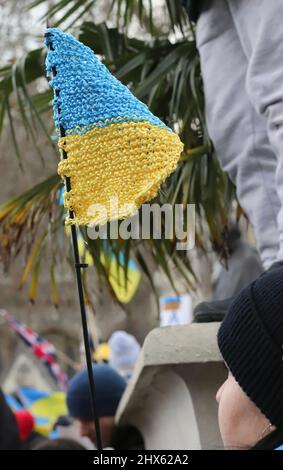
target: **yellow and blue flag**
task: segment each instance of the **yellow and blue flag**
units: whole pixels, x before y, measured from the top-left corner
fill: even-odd
[[[131,91],[114,77],[90,48],[81,43],[71,36],[55,28],[49,28],[46,35],[46,43],[48,50],[46,62],[47,75],[52,77],[50,84],[54,91],[54,119],[58,134],[63,128],[65,136],[60,135],[58,143],[61,151],[65,150],[68,158],[60,160],[58,171],[61,176],[70,178],[71,190],[65,193],[65,207],[74,213],[74,219],[67,218],[67,223],[76,223],[82,225],[101,225],[111,220],[127,218],[135,214],[141,205],[155,197],[160,185],[176,168],[183,146],[178,136],[158,118],[151,113],[147,106],[136,98]],[[91,210],[96,205],[105,208],[103,213]],[[110,204],[114,197],[118,204]]]

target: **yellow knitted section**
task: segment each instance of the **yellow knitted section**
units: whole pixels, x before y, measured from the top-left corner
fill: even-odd
[[[156,195],[160,185],[176,167],[184,146],[176,134],[165,129],[154,126],[147,122],[123,122],[95,128],[82,135],[69,135],[59,139],[59,147],[67,152],[67,159],[61,159],[58,168],[58,173],[63,177],[71,177],[71,191],[65,193],[65,207],[74,212],[75,219],[68,218],[66,224],[75,223],[82,225],[94,225],[103,224],[111,220],[128,218],[136,213],[141,204],[152,199]]]

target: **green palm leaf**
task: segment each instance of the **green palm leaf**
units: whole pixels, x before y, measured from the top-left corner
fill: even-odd
[[[221,171],[205,125],[203,88],[198,53],[196,47],[193,28],[178,1],[168,0],[164,2],[168,32],[160,32],[155,24],[154,2],[142,0],[113,0],[112,5],[112,16],[115,12],[118,27],[109,27],[107,23],[97,24],[91,21],[82,22],[82,18],[89,12],[96,1],[78,0],[53,2],[46,15],[49,21],[66,29],[71,25],[76,26],[73,30],[79,39],[94,50],[115,75],[127,85],[141,99],[148,104],[153,112],[176,130],[184,143],[184,151],[176,172],[167,180],[154,203],[195,204],[197,221],[196,244],[199,250],[206,251],[210,249],[209,241],[221,257],[226,257],[225,232],[235,195],[234,189],[226,175]],[[66,236],[64,228],[64,211],[58,202],[58,191],[62,184],[57,174],[51,177],[0,206],[0,257],[6,268],[20,254],[24,254],[26,261],[23,282],[31,278],[30,291],[31,300],[35,299],[41,267],[47,265],[41,261],[48,254],[50,261],[51,296],[56,305],[58,301],[56,274],[56,263],[60,263],[63,257],[73,260],[66,251]],[[56,151],[50,135],[54,130],[50,120],[52,95],[46,80],[46,88],[38,92],[34,85],[45,76],[44,63],[46,51],[42,48],[29,52],[15,62],[0,69],[0,134],[5,125],[10,126],[16,155],[21,166],[23,158],[15,130],[14,113],[20,114],[27,136],[31,137],[36,148],[37,133],[41,131],[48,137],[51,153]],[[89,240],[86,231],[81,229],[86,245],[86,249],[92,257],[100,282],[106,282],[114,296],[109,279],[109,267],[102,260],[102,255],[113,254],[119,266],[121,252],[124,257],[124,277],[128,279],[128,265],[131,258],[135,259],[155,292],[152,270],[152,262],[165,273],[171,285],[175,288],[174,272],[178,271],[186,281],[189,289],[197,282],[192,271],[188,254],[176,250],[176,240],[151,240],[145,241],[125,240]],[[151,37],[148,41],[126,35],[127,28],[136,18]],[[35,0],[31,6],[46,4],[46,0]],[[206,234],[205,226],[208,228],[210,241]],[[87,289],[87,274],[84,281]]]

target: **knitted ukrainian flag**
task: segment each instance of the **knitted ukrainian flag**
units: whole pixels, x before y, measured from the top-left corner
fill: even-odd
[[[103,224],[110,220],[127,218],[135,213],[141,204],[151,199],[156,195],[160,185],[176,167],[184,145],[175,133],[149,111],[148,107],[133,96],[129,89],[117,80],[101,62],[92,50],[70,36],[57,29],[49,28],[46,37],[46,44],[49,48],[46,61],[47,75],[52,76],[52,70],[56,69],[56,75],[52,77],[50,84],[54,91],[54,118],[57,131],[62,126],[67,136],[59,138],[59,148],[65,150],[68,158],[60,161],[58,171],[62,177],[70,177],[71,191],[65,193],[65,207],[74,212],[75,219],[68,219],[68,223],[77,223],[83,225]],[[98,204],[106,209],[105,215],[99,216],[90,209]],[[118,202],[118,206],[110,203],[113,196]]]

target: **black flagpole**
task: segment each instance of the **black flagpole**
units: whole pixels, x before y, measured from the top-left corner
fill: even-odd
[[[71,227],[71,232],[74,256],[77,283],[79,298],[83,334],[86,357],[88,375],[90,390],[93,419],[96,433],[97,450],[102,450],[101,435],[98,414],[97,414],[95,398],[95,385],[93,373],[91,353],[89,341],[89,337],[86,312],[85,305],[82,280],[81,269],[89,267],[88,265],[80,262],[76,225],[72,224]],[[71,190],[71,182],[69,177],[65,177],[66,189],[67,193]],[[60,137],[65,137],[65,129],[60,125],[59,131],[60,133]],[[68,158],[66,151],[63,148],[62,152],[63,160]],[[74,212],[70,210],[69,215],[70,219],[74,219]],[[54,77],[57,72],[53,66],[52,71]],[[60,91],[56,89],[54,93],[59,97]],[[51,42],[49,46],[51,50],[53,50]],[[59,115],[61,110],[58,106],[58,113]],[[47,32],[45,36],[50,36]]]

